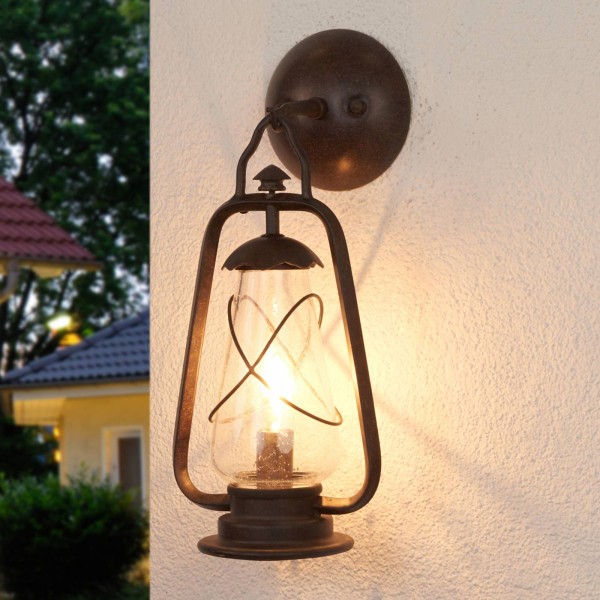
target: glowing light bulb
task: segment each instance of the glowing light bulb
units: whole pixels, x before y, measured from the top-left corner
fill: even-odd
[[[265,394],[268,400],[268,416],[267,418],[269,430],[276,432],[280,430],[282,426],[282,420],[286,409],[286,405],[281,399],[282,397],[291,401],[293,396],[294,386],[294,379],[287,362],[282,359],[276,351],[269,351],[263,360],[264,364],[264,378],[270,387],[265,389]]]

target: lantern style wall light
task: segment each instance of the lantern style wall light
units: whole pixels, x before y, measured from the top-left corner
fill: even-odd
[[[350,536],[333,531],[332,515],[348,513],[364,507],[375,493],[379,481],[381,459],[374,406],[348,250],[341,224],[331,210],[312,195],[311,182],[325,190],[350,190],[372,181],[388,168],[403,147],[410,121],[410,96],[403,72],[390,52],[370,36],[351,30],[329,30],[310,36],[293,48],[276,68],[267,93],[267,113],[257,127],[237,166],[235,195],[216,210],[207,226],[202,246],[183,371],[174,443],[174,469],[178,486],[191,501],[207,509],[229,512],[219,518],[218,534],[201,539],[197,545],[202,552],[221,557],[261,560],[293,559],[329,555],[349,550],[354,543]],[[309,288],[308,271],[322,262],[306,245],[280,232],[279,214],[290,211],[310,213],[319,218],[327,232],[355,386],[365,460],[365,477],[361,489],[347,498],[323,497],[321,482],[335,469],[338,452],[337,430],[343,419],[331,394],[324,364],[320,328],[323,312],[322,299]],[[188,474],[188,453],[199,369],[219,240],[224,223],[234,214],[263,211],[266,222],[266,234],[241,244],[227,259],[223,268],[238,271],[238,282],[226,309],[230,331],[220,395],[208,417],[212,425],[211,452],[214,469],[228,482],[227,493],[207,493],[197,488]],[[301,180],[301,194],[285,193],[286,173],[271,164],[254,178],[260,181],[259,193],[246,193],[246,167],[267,128],[273,148],[286,167]]]

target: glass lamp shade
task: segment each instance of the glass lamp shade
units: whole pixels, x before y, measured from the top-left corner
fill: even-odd
[[[325,479],[336,467],[339,455],[338,428],[341,418],[333,403],[325,364],[320,326],[323,306],[320,298],[309,290],[308,269],[274,269],[270,270],[239,270],[236,289],[229,303],[229,323],[231,335],[225,357],[218,404],[212,413],[211,457],[217,472],[229,483],[248,488],[282,488],[310,486]]]

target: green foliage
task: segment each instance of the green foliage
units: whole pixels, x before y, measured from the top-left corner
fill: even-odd
[[[126,583],[117,590],[113,589],[99,590],[95,590],[89,593],[79,594],[72,596],[64,600],[148,600],[150,596],[148,586],[138,584]]]
[[[122,596],[117,592],[123,589],[126,572],[144,555],[147,535],[147,520],[145,514],[136,508],[130,496],[118,488],[82,476],[71,481],[68,486],[61,486],[54,476],[40,482],[32,478],[11,482],[0,480],[0,566],[7,589],[15,593],[18,600],[67,598],[73,596],[84,598],[135,598],[135,595]],[[140,593],[139,588],[130,587],[131,594]]]
[[[53,459],[53,453],[56,447],[56,443],[49,434],[36,427],[23,427],[15,425],[12,418],[0,414],[0,475],[4,475],[5,479],[14,479],[26,476],[43,476],[56,472],[56,464]]]
[[[0,0],[0,170],[104,263],[103,271],[95,273],[67,273],[57,279],[39,280],[31,273],[23,274],[18,293],[0,309],[0,351],[5,371],[55,349],[43,323],[60,309],[77,313],[84,328],[96,329],[138,310],[145,301],[145,290],[148,282],[149,146],[148,2],[143,0],[62,0],[56,3],[45,0]]]

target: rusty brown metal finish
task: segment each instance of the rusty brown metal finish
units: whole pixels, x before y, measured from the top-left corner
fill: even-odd
[[[341,514],[355,511],[366,505],[373,496],[379,483],[381,464],[379,440],[373,399],[356,295],[347,245],[342,228],[335,214],[323,203],[312,197],[308,159],[295,138],[293,129],[286,117],[278,116],[278,122],[285,130],[303,168],[302,177],[303,189],[301,195],[285,193],[265,193],[245,194],[246,164],[254,152],[265,129],[275,117],[271,115],[264,118],[259,124],[238,165],[236,195],[218,208],[208,223],[202,246],[182,378],[174,442],[174,469],[177,482],[183,493],[192,501],[205,508],[216,510],[230,510],[230,498],[228,494],[210,494],[199,490],[191,480],[188,469],[188,452],[198,375],[219,240],[224,223],[233,215],[253,211],[265,211],[272,207],[279,211],[307,212],[319,218],[327,233],[337,286],[341,312],[350,358],[354,366],[356,399],[361,428],[365,465],[365,475],[362,487],[354,495],[345,498],[319,497],[317,503],[318,511],[323,514]]]
[[[265,270],[288,269],[307,269],[317,266],[323,267],[321,260],[311,249],[297,240],[278,234],[268,234],[249,240],[233,251],[223,264],[223,269],[234,270]]]
[[[387,170],[401,150],[408,135],[411,113],[410,93],[404,73],[393,55],[378,41],[364,33],[345,29],[334,29],[317,33],[302,40],[287,53],[277,67],[271,79],[266,98],[266,107],[281,107],[282,113],[290,119],[297,134],[298,142],[305,150],[310,160],[314,187],[327,190],[345,190],[357,188],[374,180]],[[301,171],[293,151],[277,126],[268,131],[270,140],[276,153],[287,168],[296,176],[300,176]]]
[[[228,217],[224,212],[218,210],[210,220],[204,236],[198,269],[186,350],[185,354],[175,429],[173,457],[174,472],[177,483],[184,495],[193,502],[205,508],[215,510],[229,510],[229,496],[225,494],[215,494],[203,492],[193,483],[189,474],[188,463],[189,446],[194,409],[194,403],[210,298],[219,240],[223,225]]]
[[[280,489],[246,489],[229,486],[228,490],[231,497],[231,512],[220,517],[218,523],[218,534],[205,537],[197,543],[201,552],[219,557],[262,561],[313,558],[345,552],[353,547],[353,540],[350,536],[333,531],[333,517],[321,515],[314,507],[321,490],[320,484],[311,487]]]
[[[187,459],[199,363],[201,355],[219,238],[224,222],[235,214],[252,211],[265,211],[269,204],[276,206],[278,210],[306,212],[317,216],[323,224],[328,237],[340,302],[340,306],[350,358],[354,366],[357,406],[360,419],[365,461],[365,478],[362,488],[350,498],[339,498],[321,497],[319,512],[331,514],[341,514],[357,510],[366,504],[375,493],[380,477],[381,461],[378,431],[357,301],[347,245],[342,228],[336,216],[326,205],[315,199],[305,199],[295,194],[282,193],[270,198],[265,194],[249,194],[239,199],[235,197],[220,207],[211,218],[206,231],[200,260],[196,294],[194,300],[179,403],[174,449],[174,468],[177,481],[184,494],[192,501],[202,506],[216,510],[228,510],[229,500],[226,494],[207,494],[197,489],[189,478]]]

